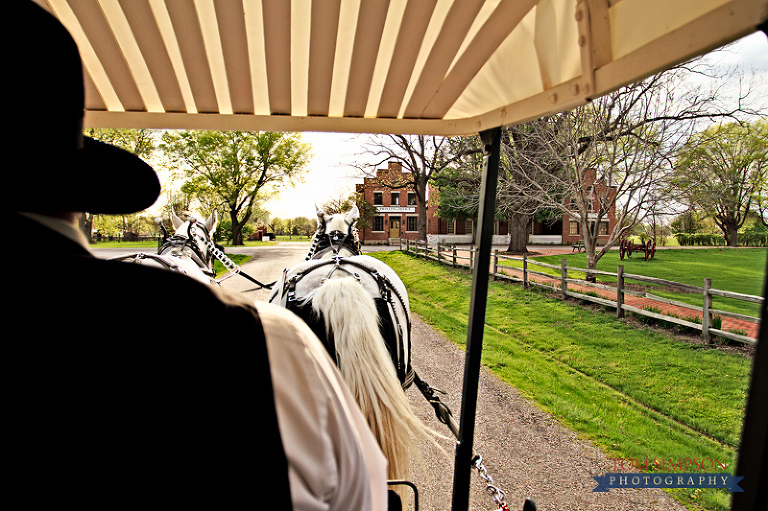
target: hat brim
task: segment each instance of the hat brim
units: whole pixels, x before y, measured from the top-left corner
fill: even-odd
[[[140,158],[130,152],[84,136],[82,149],[63,154],[43,155],[37,158],[35,168],[29,170],[36,173],[34,178],[37,184],[31,186],[28,177],[23,178],[24,170],[18,168],[15,173],[22,181],[14,188],[17,192],[11,200],[16,211],[81,211],[96,214],[128,214],[145,210],[154,204],[160,193],[160,182],[154,169]]]

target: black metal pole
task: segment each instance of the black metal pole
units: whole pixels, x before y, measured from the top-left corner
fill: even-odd
[[[731,511],[748,511],[768,509],[768,449],[768,262],[767,260],[763,291],[763,302],[761,308],[761,320],[757,345],[753,360],[751,380],[743,425],[737,465],[734,475],[745,478],[738,484],[744,491],[732,494]],[[757,28],[768,35],[768,21]]]
[[[748,511],[768,509],[768,451],[768,263],[767,261],[763,295],[764,300],[761,309],[761,321],[758,340],[753,362],[751,381],[743,426],[737,466],[734,475],[745,478],[738,484],[744,491],[732,494],[732,511]]]
[[[459,431],[455,458],[452,511],[468,510],[469,500],[470,476],[473,453],[473,442],[484,325],[486,308],[495,206],[500,150],[501,128],[494,128],[480,134],[484,147],[484,157],[478,222],[477,251],[473,275],[464,375]]]

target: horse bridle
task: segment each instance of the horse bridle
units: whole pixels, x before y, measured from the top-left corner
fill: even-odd
[[[212,278],[216,277],[212,262],[214,255],[210,248],[213,244],[209,239],[207,231],[203,230],[204,236],[200,238],[209,250],[209,254],[203,254],[196,240],[196,235],[197,231],[196,227],[197,219],[190,218],[186,236],[175,234],[169,237],[164,226],[161,226],[163,233],[163,238],[158,248],[157,254],[161,256],[170,249],[172,250],[176,249],[184,253],[185,249],[189,250],[188,254],[201,269],[205,273]]]
[[[346,233],[336,230],[325,233],[325,221],[322,222],[315,233],[313,241],[305,260],[306,261],[317,258],[326,252],[331,251],[334,257],[338,257],[341,250],[346,246],[352,252],[356,254],[360,254],[360,244],[358,236],[358,232],[354,225],[357,221],[349,222],[345,219],[344,220],[348,228]],[[338,248],[335,247],[338,243]]]

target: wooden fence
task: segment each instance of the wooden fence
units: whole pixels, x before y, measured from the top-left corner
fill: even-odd
[[[624,317],[626,311],[701,331],[703,339],[709,343],[716,336],[742,343],[755,345],[757,341],[757,327],[753,336],[737,333],[743,328],[736,328],[737,332],[724,330],[721,326],[724,318],[730,318],[741,323],[757,326],[760,320],[755,317],[713,308],[711,300],[714,296],[761,304],[763,297],[732,292],[713,288],[711,279],[707,278],[702,287],[641,275],[625,273],[622,265],[618,266],[617,273],[566,266],[568,262],[564,258],[558,266],[525,257],[502,256],[497,250],[493,252],[490,274],[495,280],[500,279],[521,283],[526,287],[534,286],[554,291],[562,298],[570,297],[592,302],[615,309],[618,318]],[[455,268],[466,268],[471,270],[474,266],[476,248],[437,243],[431,246],[427,243],[401,239],[400,244],[401,249]],[[686,293],[701,294],[701,307],[650,294],[628,289],[627,280],[663,286]],[[655,307],[631,305],[627,296],[643,298],[647,303],[664,304],[691,311],[691,316],[681,317],[660,312]],[[616,277],[616,286],[590,282],[569,276],[569,271]],[[499,265],[504,260],[522,262],[521,268]],[[546,268],[554,271],[554,275],[534,268]],[[701,322],[691,321],[701,316]]]

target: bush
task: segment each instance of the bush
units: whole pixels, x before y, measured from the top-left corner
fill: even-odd
[[[676,233],[675,237],[681,246],[726,246],[726,241],[724,236],[720,234],[716,234],[696,233],[692,234],[686,233]]]

